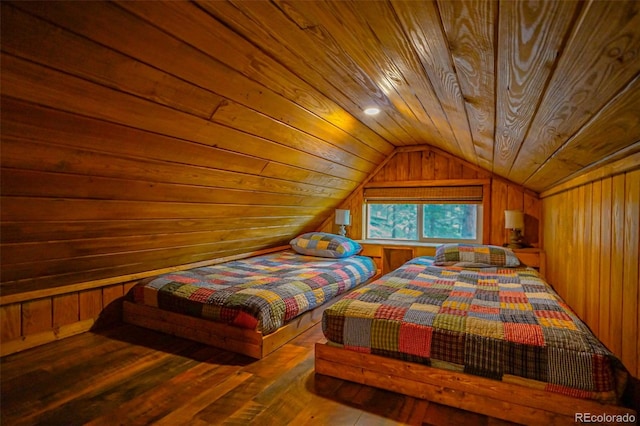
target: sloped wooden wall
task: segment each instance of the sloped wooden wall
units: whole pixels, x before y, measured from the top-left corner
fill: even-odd
[[[491,183],[490,202],[492,211],[484,213],[490,215],[489,244],[502,245],[508,241],[508,232],[504,227],[504,211],[510,209],[522,210],[525,214],[525,241],[532,245],[541,247],[541,204],[536,194],[506,180],[493,176],[488,172],[467,162],[433,147],[425,146],[421,147],[398,148],[385,164],[371,176],[368,182],[430,181],[466,179],[489,179]],[[352,218],[352,225],[348,227],[349,236],[355,239],[361,239],[363,228],[363,192],[361,187],[340,205],[340,209],[350,209]],[[326,232],[336,233],[337,229],[332,217],[325,222],[321,229]]]
[[[392,145],[306,81],[192,2],[2,2],[1,111],[1,225],[0,339],[26,345],[88,329],[102,310],[127,291],[127,283],[144,273],[281,246],[301,232],[315,229],[393,149]]]
[[[558,292],[609,349],[621,358],[625,366],[635,377],[640,378],[640,271],[639,267],[640,259],[640,155],[636,154],[611,166],[595,171],[572,182],[541,194],[545,227],[544,234],[548,278]]]

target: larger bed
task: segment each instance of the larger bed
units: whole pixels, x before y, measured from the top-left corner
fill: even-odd
[[[385,389],[508,420],[529,424],[573,423],[582,414],[631,415],[633,411],[617,405],[625,386],[627,373],[621,363],[592,333],[534,269],[515,266],[520,263],[511,251],[491,246],[450,245],[439,247],[435,257],[422,257],[411,260],[395,271],[354,291],[325,311],[323,317],[323,331],[328,342],[316,345],[316,372]],[[465,253],[472,256],[464,261]]]
[[[263,357],[321,320],[322,311],[349,291],[376,275],[376,268],[371,258],[355,255],[361,248],[356,242],[330,234],[312,233],[298,237],[291,242],[294,249],[209,266],[165,274],[143,280],[133,288],[124,304],[124,321],[141,326],[202,342],[257,358]]]

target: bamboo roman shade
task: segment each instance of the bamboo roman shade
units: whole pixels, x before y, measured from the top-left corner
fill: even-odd
[[[436,186],[414,187],[375,187],[365,188],[364,193],[365,202],[387,202],[394,201],[438,203],[482,203],[483,197],[483,186],[479,185],[468,185],[464,186]]]

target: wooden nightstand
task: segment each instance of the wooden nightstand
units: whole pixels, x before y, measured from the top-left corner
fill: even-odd
[[[418,256],[435,256],[436,245],[415,244],[384,242],[357,241],[362,245],[363,250],[360,254],[366,256],[372,257],[378,268],[382,274],[386,274],[398,268],[408,261]]]
[[[523,264],[524,264],[538,270],[543,277],[545,276],[546,268],[546,263],[545,252],[539,248],[524,248],[520,249],[513,249],[513,251]]]

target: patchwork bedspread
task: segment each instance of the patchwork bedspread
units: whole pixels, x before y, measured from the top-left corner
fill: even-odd
[[[330,344],[337,344],[351,350],[401,359],[543,389],[582,398],[595,399],[604,402],[615,402],[624,388],[627,374],[619,360],[610,353],[535,270],[528,268],[498,268],[468,269],[434,266],[432,258],[423,257],[412,260],[393,272],[352,292],[323,313],[323,331]]]
[[[145,280],[132,289],[134,302],[148,305],[175,312],[208,319],[245,328],[260,330],[265,335],[273,332],[293,318],[324,303],[366,281],[375,274],[376,268],[370,257],[354,256],[338,259],[304,256],[291,251],[284,251],[220,264],[167,274]]]

